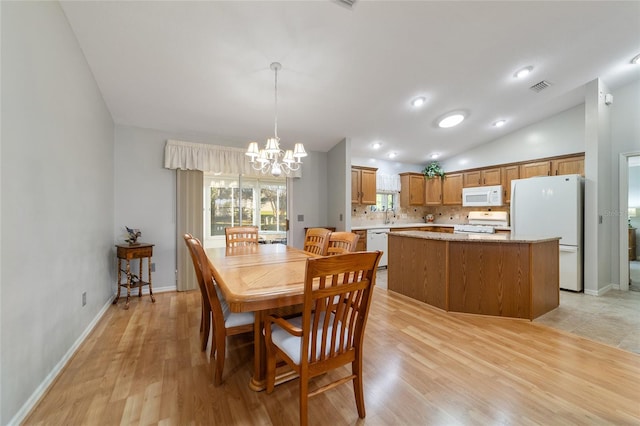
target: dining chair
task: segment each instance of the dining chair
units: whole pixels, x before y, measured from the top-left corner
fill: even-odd
[[[224,367],[226,352],[226,337],[251,332],[254,330],[254,312],[245,312],[237,313],[231,312],[218,285],[215,282],[210,264],[202,245],[195,243],[192,238],[190,243],[195,250],[196,260],[211,309],[212,321],[211,327],[213,332],[211,348],[211,357],[214,357],[214,365],[213,369],[214,383],[217,386],[222,383],[222,375]]]
[[[327,255],[327,249],[329,240],[330,230],[323,228],[309,228],[306,233],[305,238],[303,249],[305,251],[316,255],[325,256]]]
[[[274,391],[276,370],[276,356],[287,364],[299,375],[299,389],[300,425],[306,425],[308,420],[308,398],[352,380],[359,418],[365,418],[365,409],[362,377],[363,345],[364,333],[379,261],[382,253],[378,251],[352,253],[307,259],[304,287],[304,299],[302,315],[287,319],[274,315],[267,316],[264,327],[266,346],[266,392],[270,393]],[[309,381],[313,378],[351,362],[351,374],[309,392]]]
[[[236,226],[234,227],[226,227],[225,229],[226,247],[228,248],[249,245],[258,244],[258,226]]]
[[[332,232],[329,237],[328,243],[327,254],[328,256],[334,255],[355,252],[357,243],[360,235],[350,232]]]
[[[200,330],[201,334],[201,350],[205,351],[209,340],[211,319],[211,308],[202,276],[201,271],[198,264],[195,246],[201,246],[201,242],[190,234],[187,233],[183,236],[191,257],[201,294],[201,298],[202,302]]]

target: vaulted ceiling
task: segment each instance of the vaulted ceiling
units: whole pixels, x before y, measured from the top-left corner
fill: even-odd
[[[442,1],[409,2],[360,0],[352,9],[331,1],[257,2],[110,1],[62,2],[62,6],[116,123],[179,133],[192,132],[210,134],[241,144],[254,140],[261,143],[274,132],[274,74],[269,65],[276,60],[283,64],[278,76],[278,133],[285,148],[302,141],[308,150],[326,151],[346,137],[351,139],[353,156],[387,159],[392,151],[399,162],[425,164],[435,152],[444,159],[584,102],[584,84],[599,77],[613,90],[640,77],[640,65],[630,65],[630,60],[640,52],[640,2],[560,1],[556,2]],[[456,109],[468,116],[459,126],[446,129],[436,127],[437,118]],[[515,79],[513,73],[524,67],[533,67],[527,78]],[[414,109],[409,102],[420,95],[426,98],[424,106]],[[539,93],[529,88],[543,80],[551,84]],[[499,118],[507,121],[503,127],[492,126]],[[382,145],[377,151],[370,147],[375,141]]]

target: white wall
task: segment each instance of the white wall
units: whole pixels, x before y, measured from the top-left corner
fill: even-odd
[[[377,173],[392,175],[407,172],[422,172],[426,164],[422,165],[411,164],[389,161],[358,157],[351,157],[351,165],[378,168]]]
[[[302,168],[302,177],[298,179],[293,179],[293,195],[293,210],[290,219],[290,236],[292,240],[289,244],[302,249],[304,242],[304,227],[329,226],[327,214],[328,194],[327,161],[327,154],[319,152],[309,152],[309,156],[304,158]],[[298,218],[301,214],[304,219],[300,222]]]
[[[167,139],[173,139],[226,146],[244,147],[247,143],[221,139],[221,137],[194,133],[178,134],[156,130],[117,125],[116,130],[115,147],[115,219],[113,231],[117,241],[122,242],[125,238],[124,226],[140,228],[142,235],[141,241],[155,243],[153,259],[157,269],[153,276],[153,286],[155,290],[164,289],[175,289],[176,251],[176,171],[164,168],[164,149]],[[305,226],[326,225],[327,183],[325,153],[309,152],[309,156],[305,158],[302,168],[302,178],[293,180],[293,208],[290,219],[292,245],[302,247]],[[304,215],[304,221],[298,222],[297,215]]]
[[[1,264],[0,287],[1,393],[0,424],[21,420],[29,406],[50,381],[103,308],[109,306],[112,282],[113,250],[113,122],[77,42],[58,3],[54,2],[1,2],[2,61],[1,80],[2,125],[1,192]],[[82,307],[81,294],[87,291],[87,305]]]
[[[327,225],[336,227],[336,231],[344,231],[351,228],[351,214],[350,210],[351,202],[351,170],[350,153],[351,149],[350,140],[345,138],[328,152],[327,159],[327,174],[328,188],[331,188],[328,194],[327,212],[328,216],[327,221]],[[344,191],[338,189],[344,187]]]
[[[445,171],[454,171],[529,160],[539,158],[584,152],[585,148],[585,108],[582,104],[519,130],[513,132],[482,145],[450,158],[442,162],[442,166]]]

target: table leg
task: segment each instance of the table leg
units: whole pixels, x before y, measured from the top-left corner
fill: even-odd
[[[152,287],[151,262],[151,257],[149,257],[147,258],[148,266],[148,278],[150,297],[152,301],[152,303],[155,303],[155,299],[153,293]]]
[[[142,294],[142,276],[143,278],[142,272],[142,268],[143,258],[140,258],[139,261],[139,274],[138,289],[139,287],[138,297],[140,298]]]
[[[113,300],[113,304],[117,304],[118,301],[120,297],[121,285],[121,260],[117,258],[117,295],[114,301]]]
[[[256,311],[254,314],[254,370],[252,378],[249,385],[250,389],[257,391],[261,391],[266,389],[265,373],[266,371],[266,352],[264,336],[262,332],[264,324],[265,311]]]
[[[264,319],[271,311],[258,311],[254,313],[254,371],[253,376],[249,384],[250,389],[256,391],[262,391],[266,389],[266,344],[263,332],[264,324]],[[298,374],[292,369],[281,374],[277,374],[275,380],[275,384],[278,385],[298,377]]]
[[[124,310],[129,309],[129,304],[131,293],[131,279],[130,262],[128,258],[126,261],[126,265],[127,285],[127,296],[125,305]]]

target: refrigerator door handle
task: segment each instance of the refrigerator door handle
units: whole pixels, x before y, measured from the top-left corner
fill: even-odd
[[[512,186],[511,197],[510,201],[511,205],[510,220],[510,228],[511,234],[515,234],[515,213],[516,199],[517,187],[517,183],[514,182]]]

